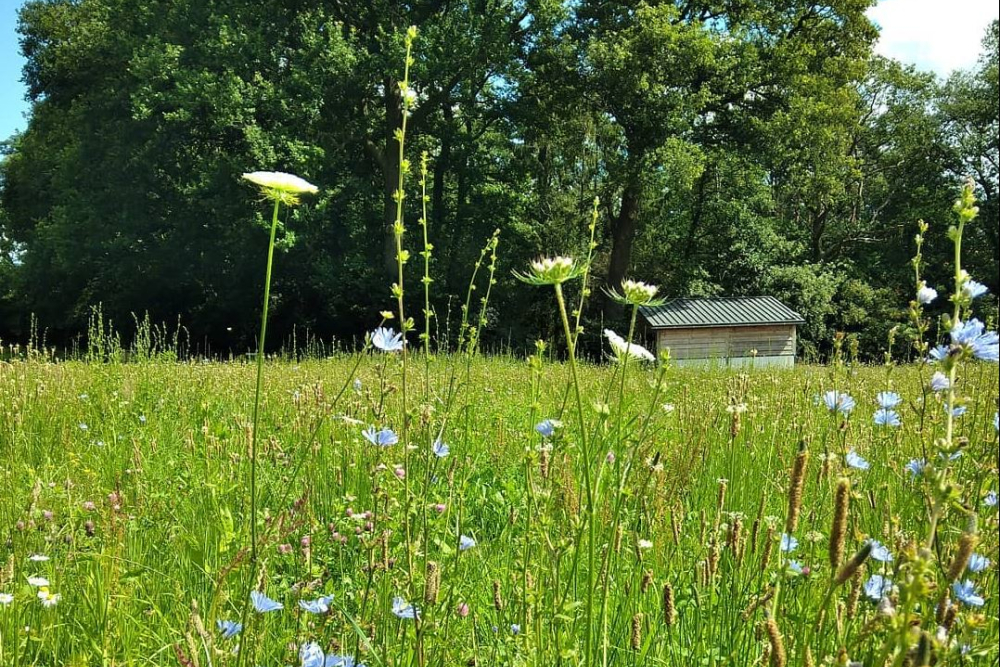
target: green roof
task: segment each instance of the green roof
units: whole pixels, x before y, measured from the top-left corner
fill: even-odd
[[[730,297],[676,298],[660,306],[644,307],[639,310],[653,328],[692,328],[771,325],[776,324],[804,324],[802,316],[789,308],[776,298],[768,296],[757,297]]]

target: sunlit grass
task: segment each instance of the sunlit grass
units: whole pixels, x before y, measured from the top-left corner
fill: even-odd
[[[441,357],[429,363],[432,399],[410,406],[412,552],[418,579],[411,583],[405,573],[403,444],[377,449],[360,435],[367,425],[401,430],[398,355],[361,359],[358,390],[351,386],[357,357],[267,364],[258,455],[262,577],[258,587],[286,609],[254,617],[254,664],[300,664],[295,648],[310,639],[372,665],[575,664],[583,645],[583,560],[581,459],[565,408],[566,365],[543,364],[536,379],[526,361]],[[656,393],[657,371],[634,366],[627,377],[624,436],[600,413],[619,380],[611,367],[583,364],[578,369],[595,453],[591,471],[603,494],[597,517],[598,563],[607,555],[607,612],[608,660],[615,664],[754,664],[768,644],[760,629],[764,609],[744,613],[779,577],[784,583],[778,619],[789,656],[797,652],[830,580],[827,547],[837,478],[848,474],[854,488],[847,555],[871,535],[899,555],[909,540],[919,539],[927,510],[904,464],[924,455],[922,443],[944,433],[943,411],[932,393],[926,411],[919,403],[927,373],[914,368],[814,368],[746,373],[667,369]],[[254,367],[242,364],[153,362],[129,365],[17,361],[0,365],[0,454],[3,458],[0,528],[6,541],[0,591],[15,598],[0,607],[0,664],[178,664],[178,651],[196,664],[234,664],[235,639],[223,639],[215,621],[238,619],[250,516],[245,495]],[[970,411],[957,421],[958,434],[970,441],[956,471],[964,502],[980,503],[997,486],[996,365],[970,365],[959,391],[970,399]],[[831,657],[840,643],[852,647],[851,659],[876,665],[878,609],[862,599],[854,619],[843,608],[821,645]],[[789,470],[801,440],[810,450],[797,552],[781,559],[776,541],[784,528]],[[996,567],[973,577],[987,602],[981,622],[970,616],[956,632],[982,655],[973,665],[996,660]],[[875,394],[888,387],[904,396],[901,429],[874,427]],[[633,444],[638,454],[626,491],[619,534],[612,530],[612,488]],[[830,387],[849,392],[859,404],[846,423],[834,418],[815,398]],[[979,553],[997,563],[996,508],[981,506]],[[27,578],[43,575],[62,599],[45,609]],[[397,595],[422,609],[418,623],[391,614]],[[564,420],[547,447],[533,426],[544,417]],[[676,623],[666,627],[661,588],[669,582],[675,594]],[[297,603],[333,594],[329,614],[309,615]],[[846,469],[842,461],[848,447],[872,463],[868,471]],[[424,599],[428,568],[441,576],[437,595]],[[439,459],[430,448],[441,428],[451,453]],[[781,574],[791,557],[808,569],[808,577]],[[740,553],[729,541],[737,518],[742,529]],[[459,552],[459,535],[474,537],[477,546]],[[890,576],[898,563],[867,565]],[[954,523],[947,525],[948,549],[956,538]],[[728,480],[721,509],[719,479]],[[847,587],[835,599],[849,604]]]

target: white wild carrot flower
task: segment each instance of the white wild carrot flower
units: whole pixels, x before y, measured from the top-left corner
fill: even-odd
[[[316,186],[297,176],[283,172],[263,171],[243,173],[242,178],[260,187],[265,198],[275,201],[279,201],[287,206],[292,206],[299,203],[299,196],[303,194],[315,194],[319,191]]]
[[[604,329],[604,335],[608,340],[613,352],[613,359],[618,362],[623,362],[627,357],[641,361],[655,362],[655,357],[646,348],[635,343],[629,343],[611,329]]]

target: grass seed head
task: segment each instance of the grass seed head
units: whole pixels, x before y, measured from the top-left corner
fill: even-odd
[[[841,478],[838,483],[835,496],[834,518],[831,530],[828,555],[832,573],[840,566],[843,559],[850,499],[850,481],[846,478]]]
[[[789,535],[793,535],[797,529],[801,508],[804,483],[809,454],[804,442],[801,442],[793,465],[788,492],[788,506],[785,532]]]

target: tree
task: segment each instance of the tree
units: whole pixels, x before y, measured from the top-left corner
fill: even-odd
[[[582,2],[577,15],[577,36],[581,41],[580,88],[588,93],[593,104],[616,123],[621,136],[616,155],[606,158],[609,179],[615,186],[617,205],[611,224],[611,251],[606,280],[617,284],[630,267],[634,240],[643,220],[643,207],[647,200],[646,174],[665,168],[663,156],[678,155],[678,145],[691,146],[682,155],[725,140],[740,143],[761,142],[754,128],[779,116],[797,118],[808,111],[802,101],[818,92],[829,96],[830,104],[843,105],[851,84],[859,77],[876,33],[864,13],[870,3],[866,0],[849,0],[831,3],[783,2],[723,5],[712,2],[658,3]]]

